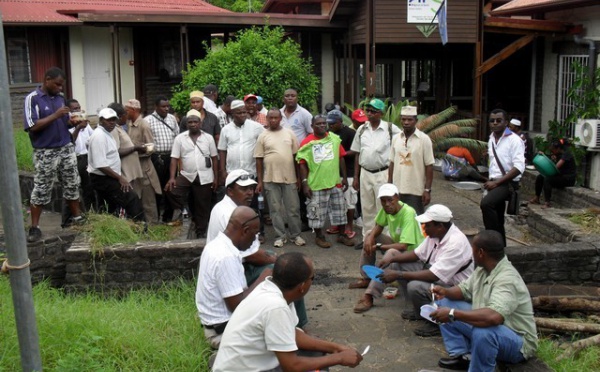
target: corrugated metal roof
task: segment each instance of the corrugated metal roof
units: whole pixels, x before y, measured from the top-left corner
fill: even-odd
[[[212,5],[200,0],[0,0],[0,7],[3,22],[12,24],[17,23],[45,23],[76,24],[81,23],[77,18],[78,13],[100,13],[105,12],[109,13],[150,14],[162,13],[167,14],[188,14],[192,15],[209,14],[230,14],[230,11]]]

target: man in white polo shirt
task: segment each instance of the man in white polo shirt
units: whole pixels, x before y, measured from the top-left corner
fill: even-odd
[[[233,312],[242,300],[261,282],[272,273],[272,269],[268,268],[263,271],[258,279],[249,287],[246,282],[242,260],[242,252],[250,248],[259,230],[258,214],[248,207],[242,206],[235,209],[224,232],[220,232],[216,238],[205,246],[200,261],[196,295],[196,304],[206,339],[214,349],[218,348],[221,340],[221,336]]]

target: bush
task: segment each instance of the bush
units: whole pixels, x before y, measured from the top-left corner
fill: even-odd
[[[265,26],[261,28],[255,27],[241,31],[236,35],[236,39],[227,43],[221,50],[210,50],[206,45],[207,55],[203,60],[197,60],[184,71],[182,83],[174,88],[174,95],[170,102],[177,112],[184,113],[189,109],[189,93],[194,90],[202,89],[207,84],[217,84],[221,96],[231,95],[240,98],[249,93],[257,94],[263,97],[265,107],[282,106],[283,92],[288,88],[293,87],[297,89],[299,103],[310,111],[316,107],[316,100],[319,90],[319,80],[312,72],[312,64],[301,57],[301,50],[298,43],[285,37],[283,28]]]
[[[34,171],[33,158],[33,150],[29,136],[23,129],[19,127],[20,128],[14,128],[14,138],[16,151],[17,163],[17,169],[25,171]]]

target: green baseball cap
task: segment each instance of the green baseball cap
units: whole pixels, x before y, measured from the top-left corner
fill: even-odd
[[[383,112],[385,108],[385,105],[383,101],[379,99],[372,99],[368,104],[367,106],[370,106],[381,112]]]

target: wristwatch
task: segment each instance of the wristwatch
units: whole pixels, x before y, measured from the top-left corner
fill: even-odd
[[[431,189],[424,189],[425,192],[431,193]]]
[[[453,307],[449,312],[448,316],[450,321],[450,322],[454,322],[455,320],[454,312],[455,310]]]

